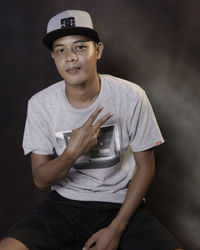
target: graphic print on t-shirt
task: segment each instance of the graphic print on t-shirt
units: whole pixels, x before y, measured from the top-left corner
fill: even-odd
[[[98,142],[88,153],[83,155],[78,158],[74,165],[75,168],[80,169],[84,169],[91,168],[95,169],[104,168],[108,168],[113,166],[120,162],[120,142],[119,137],[118,126],[119,125],[116,124],[112,125],[106,125],[101,127],[100,130],[98,137]],[[69,141],[71,133],[71,131],[66,131],[62,132],[56,132],[55,134],[56,136],[57,146],[56,150],[58,155],[59,155],[63,152]]]

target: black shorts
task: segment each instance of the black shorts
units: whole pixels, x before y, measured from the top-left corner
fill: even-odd
[[[55,250],[59,249],[66,250],[81,250],[85,243],[92,234],[109,225],[119,211],[122,204],[105,202],[81,201],[70,200],[60,196],[56,191],[52,191],[46,200],[20,221],[4,236],[8,237],[12,237],[22,242],[31,250],[35,250],[50,249]],[[173,237],[143,205],[141,205],[134,214],[120,239],[119,250],[173,250],[177,248],[181,248],[180,244]]]

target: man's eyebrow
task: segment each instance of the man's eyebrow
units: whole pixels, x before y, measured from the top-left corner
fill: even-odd
[[[88,40],[78,40],[74,41],[74,43],[85,42],[93,41],[90,39],[86,39]]]
[[[53,48],[61,46],[65,46],[62,44],[57,44],[53,45]]]
[[[93,40],[90,39],[86,39],[88,40],[77,40],[73,42],[75,44],[81,42],[88,42]],[[64,44],[57,44],[53,45],[53,48],[61,46],[64,46]]]

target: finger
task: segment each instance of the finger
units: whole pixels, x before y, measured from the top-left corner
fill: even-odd
[[[89,247],[89,250],[97,250],[96,246],[92,247]],[[83,250],[85,250],[84,248]]]
[[[96,241],[96,238],[94,234],[93,236],[88,239],[84,246],[82,250],[92,249],[89,247],[93,247]]]
[[[98,108],[90,115],[88,119],[84,124],[83,126],[87,125],[85,126],[91,126],[99,114],[103,109],[105,107],[101,106],[98,106],[100,107],[96,107]]]
[[[94,131],[99,129],[107,120],[111,118],[114,114],[115,113],[111,112],[107,114],[98,120],[93,127]]]

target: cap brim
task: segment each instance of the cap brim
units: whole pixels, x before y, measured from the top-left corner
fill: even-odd
[[[51,32],[50,32],[44,37],[43,42],[44,45],[51,50],[52,50],[52,46],[54,41],[59,38],[70,35],[82,35],[86,36],[90,38],[96,42],[99,43],[100,41],[98,34],[95,30],[89,28],[79,27],[75,27],[77,28],[59,29],[55,30]]]

